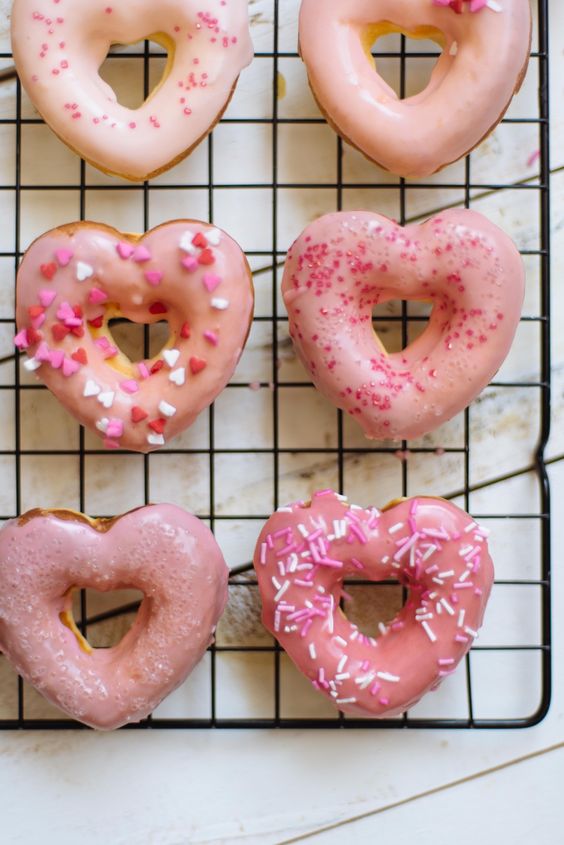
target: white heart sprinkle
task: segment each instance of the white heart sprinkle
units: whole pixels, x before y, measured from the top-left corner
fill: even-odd
[[[109,424],[109,419],[107,418],[103,418],[96,422],[96,428],[100,431],[105,434],[107,431]]]
[[[171,369],[176,365],[180,356],[180,351],[176,349],[168,349],[163,351],[163,357],[165,361]]]
[[[177,410],[174,406],[170,404],[163,400],[160,403],[158,407],[160,413],[164,416],[168,417],[172,417],[176,414]]]
[[[215,298],[211,300],[212,307],[217,310],[226,310],[230,304],[229,300],[222,298]]]
[[[209,244],[216,246],[220,244],[222,232],[216,228],[211,229],[205,232],[205,236]]]
[[[28,358],[23,365],[25,370],[29,372],[34,372],[42,366],[42,362],[34,358]]]
[[[165,439],[163,435],[157,434],[149,434],[147,437],[147,441],[150,445],[159,446],[165,445]]]
[[[115,397],[115,393],[111,391],[108,391],[100,394],[99,393],[98,400],[104,407],[108,409],[112,407]]]
[[[178,386],[184,385],[185,381],[186,371],[185,373],[185,368],[180,368],[170,373],[169,380]]]
[[[179,245],[181,250],[189,254],[195,254],[197,250],[192,241],[194,237],[194,232],[188,231],[183,234]]]
[[[101,393],[101,388],[96,382],[92,380],[88,380],[85,385],[83,393],[83,397],[89,397],[96,396]]]
[[[94,272],[93,268],[89,265],[83,262],[79,261],[76,267],[76,274],[78,281],[82,282],[89,278],[93,276]]]

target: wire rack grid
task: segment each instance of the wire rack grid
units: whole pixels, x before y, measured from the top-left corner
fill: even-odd
[[[302,712],[286,705],[287,660],[274,641],[253,638],[233,644],[228,638],[211,646],[199,674],[199,696],[204,695],[207,704],[202,711],[159,711],[136,728],[445,728],[521,728],[539,723],[549,710],[551,691],[550,553],[550,492],[544,458],[550,422],[550,295],[548,32],[548,0],[539,0],[536,12],[538,41],[530,60],[538,66],[538,114],[504,119],[502,126],[530,125],[538,127],[540,166],[538,178],[509,183],[473,182],[473,156],[466,157],[460,182],[394,183],[399,199],[399,223],[408,221],[408,191],[434,193],[455,188],[463,193],[463,206],[470,208],[477,191],[503,197],[508,191],[531,192],[538,200],[540,220],[538,249],[522,250],[523,255],[539,262],[539,313],[523,316],[523,322],[538,325],[540,344],[540,378],[528,381],[496,381],[492,387],[502,392],[531,390],[538,405],[539,430],[535,453],[527,466],[483,482],[472,483],[472,408],[461,419],[462,441],[458,444],[349,444],[342,412],[336,413],[336,436],[333,445],[284,445],[280,435],[281,391],[311,388],[307,380],[284,378],[279,361],[286,348],[287,322],[278,294],[280,270],[286,253],[280,238],[280,193],[289,190],[323,191],[329,193],[334,210],[346,207],[347,178],[344,167],[345,144],[336,138],[336,179],[332,182],[286,182],[280,174],[280,131],[287,126],[315,127],[324,125],[323,117],[284,117],[280,109],[281,64],[300,60],[296,52],[282,49],[280,32],[283,0],[272,0],[272,49],[257,51],[255,59],[272,63],[271,116],[265,117],[224,116],[222,125],[236,125],[251,133],[260,124],[271,128],[271,197],[271,248],[248,251],[259,284],[267,277],[272,285],[270,313],[255,316],[255,324],[266,324],[272,331],[270,377],[254,385],[235,379],[230,386],[244,405],[250,387],[271,394],[272,444],[266,448],[218,447],[216,443],[217,414],[212,406],[207,417],[207,446],[167,448],[167,456],[194,456],[205,463],[207,485],[205,509],[199,514],[216,532],[227,518],[232,526],[247,523],[257,531],[270,512],[228,513],[216,506],[218,456],[260,457],[269,461],[272,507],[279,507],[283,461],[296,455],[321,456],[330,461],[339,492],[348,492],[347,469],[351,458],[362,461],[369,456],[397,460],[401,476],[397,495],[410,495],[410,455],[447,454],[461,459],[462,483],[447,495],[472,512],[472,495],[483,488],[527,474],[534,475],[539,491],[537,511],[495,514],[496,523],[518,527],[529,521],[538,526],[539,571],[536,577],[497,579],[496,586],[537,588],[540,642],[474,646],[459,674],[463,684],[463,709],[447,704],[436,717],[409,713],[392,720],[355,719],[307,705]],[[504,659],[536,656],[538,700],[533,712],[513,718],[494,711],[485,717],[476,712],[474,662],[481,652],[495,652]],[[1,450],[0,457],[13,458],[14,512],[1,515],[4,520],[21,513],[23,506],[22,461],[46,456],[77,459],[79,475],[78,508],[86,512],[89,502],[87,465],[106,454],[80,429],[77,448],[28,449],[22,439],[22,408],[27,392],[45,389],[22,378],[19,361],[8,354],[0,363],[13,365],[14,433],[12,448]],[[229,683],[229,675],[219,663],[227,656],[252,657],[268,662],[268,672],[250,685],[254,695],[261,684],[269,687],[269,704],[262,712],[235,708],[232,713],[221,706],[222,686]],[[0,258],[11,260],[16,269],[21,258],[25,192],[46,187],[27,183],[21,138],[26,126],[43,123],[35,116],[25,116],[22,109],[23,93],[15,82],[15,118],[1,118],[0,124],[15,127],[15,182],[0,189],[14,193],[14,248],[0,253]],[[17,684],[13,714],[0,713],[0,729],[58,729],[80,726],[52,712],[38,713],[28,706],[32,691],[21,681],[3,673],[1,683]],[[92,610],[87,592],[81,591],[76,613],[83,635],[94,635],[99,625],[130,617],[137,610],[137,600],[124,601],[107,609]],[[437,52],[413,51],[403,35],[396,50],[374,52],[377,61],[390,60],[399,63],[399,94],[406,95],[409,62],[435,60]],[[209,222],[216,221],[216,190],[243,191],[257,186],[249,183],[222,183],[215,177],[214,134],[207,140],[207,182],[204,186]],[[410,303],[401,303],[397,313],[378,316],[378,325],[393,324],[405,346],[414,328],[424,324],[425,314],[412,311]],[[230,589],[248,594],[242,605],[258,607],[257,587],[249,563],[232,567]],[[142,69],[144,95],[151,91],[152,59],[163,57],[148,40],[141,49],[118,54],[124,60],[137,62]],[[392,187],[375,168],[373,180],[352,187],[371,191],[373,210],[379,210],[378,199]],[[85,162],[81,162],[78,189],[80,219],[87,219],[89,187]],[[143,502],[152,500],[152,466],[159,456],[143,456]],[[398,585],[355,582],[351,588],[370,598]],[[155,186],[147,182],[142,188],[144,228],[151,226],[150,203]],[[142,328],[141,353],[148,357],[160,337],[146,327]],[[172,206],[176,192],[197,186],[171,182],[161,186]],[[49,191],[68,190],[68,185],[49,182]],[[0,320],[12,333],[14,316]],[[492,513],[472,513],[487,524]],[[140,189],[120,183],[120,191]],[[378,484],[374,485],[374,499],[379,499]],[[0,58],[9,62],[11,56],[6,51]]]

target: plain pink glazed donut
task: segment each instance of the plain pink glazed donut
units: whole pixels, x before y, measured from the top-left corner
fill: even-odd
[[[339,134],[386,170],[404,177],[426,177],[467,154],[491,132],[504,115],[527,70],[532,24],[529,0],[473,0],[469,2],[442,0],[302,0],[299,29],[300,53],[306,65],[312,90],[323,112]],[[443,50],[425,91],[402,101],[375,69],[370,50],[376,39],[391,32],[402,32],[416,38],[433,39]]]
[[[64,405],[84,425],[102,437],[106,448],[148,452],[159,448],[192,424],[199,414],[209,406],[229,381],[245,345],[253,314],[254,295],[250,268],[240,247],[222,230],[200,221],[182,220],[164,224],[142,236],[126,235],[101,224],[75,223],[50,231],[34,242],[25,254],[17,276],[17,348],[27,353],[24,368],[37,374]],[[145,325],[166,319],[170,329],[170,340],[156,357],[133,363],[117,348],[108,323],[119,316]]]
[[[263,606],[262,621],[313,686],[341,710],[355,716],[390,717],[406,711],[453,672],[469,650],[480,629],[493,581],[493,567],[486,540],[488,531],[479,527],[467,514],[443,499],[418,497],[390,505],[383,511],[349,505],[344,497],[329,490],[316,493],[310,503],[296,503],[280,509],[267,522],[258,540],[254,560]],[[378,581],[396,579],[409,589],[408,601],[397,616],[388,624],[380,623],[381,636],[375,639],[362,634],[340,609],[344,579],[354,577]]]
[[[209,133],[227,106],[242,69],[252,62],[253,48],[250,36],[247,0],[142,0],[14,0],[12,12],[12,50],[20,78],[33,103],[56,134],[68,145],[93,165],[106,172],[136,181],[152,178],[180,161]],[[98,74],[112,44],[133,44],[146,38],[156,41],[168,51],[168,61],[162,81],[140,108],[130,109],[119,104],[114,91]]]
[[[0,532],[0,648],[19,674],[32,684],[45,698],[78,721],[103,731],[141,720],[186,679],[212,641],[215,628],[227,602],[228,569],[216,541],[207,526],[192,515],[172,505],[148,506],[110,520],[93,520],[72,511],[32,511],[5,524]],[[76,627],[72,615],[72,590],[81,587],[105,592],[135,587],[145,595],[133,626],[116,647],[93,650]]]
[[[391,220],[370,212],[344,212],[326,215],[308,226],[289,250],[282,285],[284,300],[289,316],[290,333],[300,357],[320,392],[359,423],[368,439],[415,439],[432,431],[464,409],[486,387],[508,354],[519,322],[524,296],[524,266],[518,251],[509,237],[479,213],[466,210],[449,210],[424,223],[403,228]],[[433,308],[426,331],[400,353],[388,354],[373,329],[372,316],[374,306],[392,300],[431,300]]]

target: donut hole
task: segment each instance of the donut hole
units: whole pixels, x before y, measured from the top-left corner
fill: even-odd
[[[139,605],[145,596],[137,589],[118,590],[105,593],[90,589],[84,591],[76,589],[72,595],[72,613],[60,613],[61,623],[70,629],[75,635],[79,644],[84,651],[113,648],[121,642],[134,623]],[[86,637],[81,633],[82,613],[82,598],[84,594],[86,613]]]
[[[433,309],[433,303],[425,301],[411,301],[392,300],[376,305],[373,310],[373,328],[380,342],[388,354],[396,354],[402,352],[406,346],[422,335],[427,328],[429,319]]]
[[[355,586],[354,582],[346,584],[344,588],[344,599],[342,608],[348,620],[359,628],[360,632],[366,636],[376,638],[380,636],[382,632],[380,625],[389,625],[397,616],[404,605],[404,591],[400,583],[391,581],[384,583],[372,583]]]
[[[428,86],[436,66],[441,57],[444,43],[444,36],[437,30],[422,28],[415,33],[402,32],[391,24],[381,24],[368,28],[365,39],[365,48],[379,76],[395,94],[401,100],[416,96],[425,90]],[[405,45],[404,55],[406,59],[402,60],[402,39]]]
[[[99,70],[99,75],[103,83],[109,87],[108,96],[112,95],[119,104],[132,110],[137,110],[156,93],[167,78],[173,59],[173,53],[163,36],[163,41],[154,38],[131,45],[114,44]],[[147,63],[147,74],[145,70],[145,59],[140,57],[139,54],[150,56]]]
[[[116,317],[109,320],[107,325],[109,332],[115,343],[125,357],[131,362],[135,362],[156,357],[170,341],[170,332],[168,322],[163,321],[149,325],[135,322],[123,317]]]

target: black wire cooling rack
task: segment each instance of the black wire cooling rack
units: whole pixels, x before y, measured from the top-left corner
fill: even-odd
[[[168,449],[167,455],[199,454],[207,463],[209,475],[209,511],[202,515],[215,530],[225,515],[216,511],[216,459],[218,455],[267,456],[272,460],[272,496],[274,507],[278,507],[281,460],[288,455],[320,453],[334,461],[340,490],[344,492],[347,459],[373,454],[389,455],[397,452],[398,445],[351,448],[347,447],[342,414],[337,417],[337,442],[335,448],[282,448],[280,444],[280,390],[307,387],[307,383],[282,381],[279,370],[280,330],[287,323],[277,296],[279,273],[285,257],[278,234],[280,189],[323,190],[333,192],[335,209],[343,208],[343,193],[348,187],[372,189],[374,210],[378,210],[378,191],[398,188],[401,224],[407,222],[406,192],[456,188],[464,192],[464,207],[470,207],[476,190],[491,192],[527,191],[538,197],[540,220],[540,249],[522,251],[524,255],[538,258],[540,269],[540,313],[523,317],[523,321],[538,324],[541,344],[540,381],[493,383],[498,390],[531,390],[538,396],[540,427],[537,450],[527,467],[480,485],[471,485],[471,410],[464,413],[464,441],[460,448],[445,448],[446,452],[460,455],[464,468],[464,483],[455,496],[470,511],[471,495],[480,488],[532,472],[538,480],[540,506],[537,512],[494,515],[509,530],[519,530],[519,525],[531,520],[539,526],[540,568],[539,578],[496,581],[496,585],[535,587],[540,598],[540,643],[474,647],[466,659],[464,717],[445,711],[437,719],[406,714],[400,719],[381,721],[349,718],[342,715],[287,715],[283,705],[283,655],[276,644],[212,645],[206,660],[208,709],[206,716],[151,717],[136,728],[428,728],[521,728],[539,723],[547,714],[551,697],[550,544],[550,491],[544,456],[550,426],[550,248],[549,191],[548,0],[538,0],[538,41],[530,60],[538,65],[539,113],[530,117],[506,118],[504,124],[532,124],[539,127],[540,177],[510,184],[473,184],[471,155],[465,161],[463,182],[393,183],[375,181],[348,186],[343,172],[343,143],[337,139],[337,176],[335,184],[284,184],[279,177],[279,129],[286,124],[324,125],[322,117],[283,118],[279,110],[279,70],[281,61],[298,58],[296,53],[280,50],[280,24],[283,0],[273,0],[272,13],[274,21],[272,50],[256,53],[257,57],[272,62],[272,116],[268,118],[224,118],[223,123],[241,124],[250,129],[261,122],[272,127],[272,182],[265,186],[272,190],[272,249],[250,252],[249,257],[269,265],[260,272],[272,276],[271,315],[255,317],[255,323],[268,323],[272,330],[272,364],[270,381],[259,384],[262,389],[272,391],[273,448],[255,450],[215,448],[215,408],[209,409],[209,447],[200,449]],[[497,652],[501,658],[537,654],[539,702],[535,712],[518,718],[496,717],[481,718],[475,714],[473,662],[479,652]],[[232,717],[217,708],[218,697],[222,694],[218,659],[230,655],[260,655],[271,661],[268,684],[273,683],[271,712],[259,716],[240,713]],[[49,456],[75,456],[79,465],[79,510],[85,511],[87,500],[86,462],[106,453],[88,447],[81,429],[78,450],[25,449],[22,444],[22,398],[27,390],[45,390],[40,385],[22,383],[19,362],[14,358],[14,384],[0,387],[0,391],[15,390],[15,421],[14,448],[0,451],[0,457],[14,458],[15,512],[1,515],[3,520],[22,512],[22,459]],[[22,198],[27,190],[69,190],[69,184],[29,185],[22,180],[22,131],[26,125],[41,124],[39,118],[22,116],[22,91],[15,81],[16,115],[0,120],[0,125],[15,126],[15,184],[0,186],[0,190],[13,192],[15,207],[14,250],[0,253],[0,258],[11,259],[17,268],[21,255]],[[25,684],[13,675],[18,693],[13,718],[0,718],[0,729],[61,729],[81,726],[54,714],[37,716],[28,714]],[[89,613],[87,594],[82,591],[78,619],[85,636],[103,622],[136,611],[134,602],[96,614]],[[408,62],[414,59],[435,59],[436,53],[408,51],[403,35],[399,51],[375,52],[376,57],[399,60],[401,95],[405,95]],[[213,134],[207,142],[208,179],[206,184],[208,219],[214,221],[214,194],[217,189],[243,190],[255,185],[221,184],[214,178]],[[250,564],[232,570],[230,588],[256,594],[257,588]],[[155,56],[148,41],[143,50],[119,55],[143,65],[145,95],[150,91],[150,62]],[[86,218],[88,190],[85,163],[80,164],[80,184],[71,187],[78,192],[80,217]],[[404,302],[399,315],[377,319],[400,322],[402,339],[406,344],[410,325],[415,319]],[[144,500],[151,501],[150,462],[160,459],[155,455],[143,457]],[[153,185],[147,182],[142,188],[144,225],[149,228],[149,204]],[[401,495],[409,494],[409,461],[401,462]],[[270,513],[229,515],[231,522],[253,520],[260,524]],[[195,186],[180,184],[159,184],[160,190],[173,191]],[[412,454],[435,453],[437,446],[410,448]],[[234,381],[230,387],[239,387],[242,403],[250,384]],[[148,355],[152,337],[145,326],[144,355]],[[387,585],[364,584],[363,590],[385,589]],[[472,514],[487,525],[492,514]],[[118,190],[140,190],[137,186],[120,183]],[[12,330],[14,317],[0,320]],[[0,58],[9,61],[10,53],[3,53]],[[404,453],[410,446],[405,442],[400,448]],[[52,225],[68,221],[52,220]],[[9,70],[0,76],[10,78]]]

